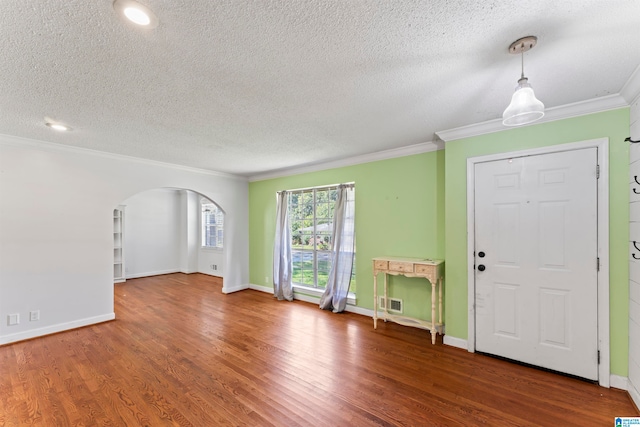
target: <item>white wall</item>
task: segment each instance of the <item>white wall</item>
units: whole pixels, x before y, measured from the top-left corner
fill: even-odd
[[[202,196],[191,191],[186,190],[181,193],[181,204],[183,212],[182,232],[181,236],[182,254],[181,260],[182,271],[186,273],[198,272],[198,257],[199,237],[200,233],[199,228],[199,201]]]
[[[201,217],[200,200],[204,197],[194,191],[170,189],[156,189],[137,194],[123,202],[125,206],[125,261],[126,275],[128,279],[176,272],[191,273],[197,272],[222,277],[224,270],[224,253],[222,249],[201,248]]]
[[[185,188],[201,193],[221,206],[227,214],[225,218],[225,248],[223,293],[248,288],[248,185],[245,179],[85,150],[8,136],[0,134],[0,344],[12,342],[112,319],[115,315],[113,301],[113,209],[135,194],[156,188]],[[8,326],[8,314],[20,314],[19,325]],[[29,322],[28,313],[32,310],[40,310],[40,321]]]
[[[218,249],[199,248],[198,255],[198,271],[205,274],[222,277],[224,273],[224,255],[222,250]]]
[[[629,381],[628,390],[636,405],[640,408],[640,260],[635,260],[630,254],[630,266],[629,275],[630,279],[629,336]],[[640,242],[640,198],[634,193],[630,192],[630,252],[640,258],[640,251],[636,250],[632,243],[633,241]],[[640,191],[640,185],[635,185],[634,176],[640,178],[640,143],[630,145],[630,178],[631,188]],[[630,120],[631,126],[630,135],[633,140],[640,140],[640,96],[632,104],[630,111]]]
[[[124,201],[125,209],[125,231],[124,235],[125,255],[125,268],[126,278],[143,277],[180,271],[180,252],[181,222],[182,218],[181,192],[173,189],[156,189],[140,193]]]

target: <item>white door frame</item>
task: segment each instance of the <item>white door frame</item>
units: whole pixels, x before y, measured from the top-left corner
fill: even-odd
[[[468,335],[467,344],[469,352],[475,352],[475,272],[474,268],[475,258],[473,252],[475,245],[475,164],[478,163],[518,157],[552,153],[596,147],[598,152],[597,156],[600,173],[597,183],[597,191],[598,256],[600,260],[600,269],[598,273],[598,311],[597,315],[598,327],[598,349],[600,353],[600,363],[598,367],[599,385],[609,388],[610,384],[609,295],[609,175],[608,170],[609,138],[604,138],[589,140],[531,149],[467,158],[467,214],[468,288]]]

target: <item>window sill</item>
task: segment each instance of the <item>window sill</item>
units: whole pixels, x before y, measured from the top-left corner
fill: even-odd
[[[223,250],[223,248],[221,247],[215,247],[201,246],[201,248],[199,249],[207,251],[222,252]]]
[[[319,298],[323,295],[324,291],[323,289],[312,288],[297,284],[292,284],[293,290],[294,288],[294,293],[298,293],[307,295]],[[356,293],[349,292],[347,296],[347,304],[352,305],[356,305]]]

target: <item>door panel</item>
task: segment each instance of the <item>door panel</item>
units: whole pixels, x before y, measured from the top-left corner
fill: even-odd
[[[496,262],[503,266],[508,266],[517,267],[519,262],[517,239],[513,236],[519,236],[519,227],[520,221],[519,208],[519,204],[501,204],[495,206],[496,211],[495,216],[495,222],[493,226],[497,232],[495,237],[496,243]]]
[[[569,323],[571,317],[570,296],[569,292],[552,289],[540,289],[540,308],[541,330],[541,343],[546,345],[557,346],[570,350],[570,343],[568,339],[571,332],[571,327]]]
[[[518,307],[519,285],[504,284],[496,283],[494,289],[495,298],[494,317],[494,329],[495,333],[506,337],[519,339],[519,330],[520,320],[518,317],[519,312],[515,309]]]
[[[539,203],[540,233],[538,234],[539,260],[539,266],[542,268],[567,270],[565,255],[566,251],[565,243],[566,239],[565,232],[569,218],[567,216],[567,206],[568,201],[545,202]]]
[[[486,267],[485,271],[475,270],[476,350],[591,379],[597,379],[597,182],[596,178],[597,148],[577,150],[475,164],[475,253],[483,252],[487,255],[474,261]]]

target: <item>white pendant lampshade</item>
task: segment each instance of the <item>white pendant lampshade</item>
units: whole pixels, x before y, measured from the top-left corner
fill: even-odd
[[[506,126],[515,126],[527,124],[538,120],[544,116],[544,104],[536,98],[533,89],[529,83],[527,78],[523,77],[519,81],[509,105],[503,113],[503,124]]]
[[[539,100],[535,96],[532,86],[528,83],[528,79],[524,75],[524,71],[523,54],[535,46],[538,39],[534,36],[529,36],[520,39],[512,43],[509,48],[509,52],[513,54],[521,54],[522,62],[522,73],[510,103],[503,114],[503,124],[506,126],[517,126],[531,123],[544,117],[544,104]]]

